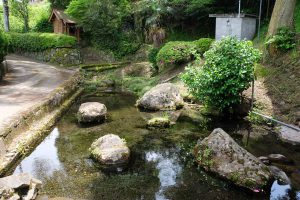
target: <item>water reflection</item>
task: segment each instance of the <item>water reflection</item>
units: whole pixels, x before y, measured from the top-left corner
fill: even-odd
[[[56,139],[59,137],[59,132],[57,128],[55,128],[51,133],[50,135],[46,137],[44,141],[38,146],[32,154],[24,159],[17,167],[14,172],[14,174],[17,174],[26,172],[31,173],[34,177],[42,179],[43,177],[52,176],[54,171],[61,170],[62,170],[62,166],[58,158],[58,153],[55,144]]]
[[[146,153],[146,161],[149,162],[153,162],[156,164],[156,168],[159,172],[158,177],[160,181],[160,186],[159,191],[155,193],[155,199],[158,200],[169,200],[164,196],[164,191],[170,187],[176,185],[176,181],[177,177],[181,174],[182,168],[175,153],[171,153],[171,151],[167,151],[163,153],[152,151]]]
[[[278,181],[275,181],[272,186],[271,191],[270,199],[272,200],[279,199],[290,199],[289,196],[289,191],[291,190],[291,186],[289,185],[280,185],[279,186]]]

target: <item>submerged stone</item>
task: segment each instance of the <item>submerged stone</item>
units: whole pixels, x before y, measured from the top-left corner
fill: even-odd
[[[205,122],[205,118],[202,114],[199,109],[199,107],[193,108],[191,106],[185,105],[181,111],[180,118],[182,120],[190,121],[194,123],[198,123],[198,124],[203,122],[204,120]]]
[[[247,188],[253,191],[257,191],[267,186],[272,176],[268,167],[264,164],[257,158],[247,151],[241,147],[224,131],[219,128],[213,131],[210,135],[203,140],[198,142],[194,149],[194,154],[196,158],[197,163],[206,170],[214,173],[225,179],[226,179],[241,187]]]
[[[129,157],[130,155],[130,151],[126,144],[126,142],[118,136],[113,134],[108,134],[98,139],[91,145],[90,152],[93,158],[102,164],[109,165],[123,164],[127,162],[128,162]]]
[[[154,111],[163,110],[175,110],[183,107],[183,99],[180,94],[179,90],[174,84],[168,83],[163,83],[165,84],[160,84],[156,86],[149,91],[145,93],[143,97],[138,100],[137,103],[138,108],[146,110]]]
[[[170,127],[171,123],[171,122],[168,118],[162,117],[157,117],[152,119],[151,119],[147,122],[147,126],[149,127],[164,128]]]
[[[77,114],[78,122],[81,123],[89,123],[102,122],[106,119],[107,109],[105,105],[97,102],[89,102],[81,104]]]

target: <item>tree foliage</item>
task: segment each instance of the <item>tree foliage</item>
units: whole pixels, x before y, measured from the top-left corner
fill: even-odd
[[[217,0],[171,0],[169,3],[173,5],[174,7],[179,8],[183,11],[183,13],[189,16],[194,15],[200,12],[204,9],[206,9],[210,6],[207,6],[215,2]]]
[[[128,15],[130,7],[127,0],[92,0],[88,1],[84,0],[73,0],[70,4],[67,9],[67,13],[73,17],[78,20],[79,24],[83,27],[85,31],[92,31],[92,34],[99,35],[103,35],[110,34],[114,33],[118,31],[122,24],[122,19]]]
[[[241,102],[241,93],[250,86],[250,83],[253,78],[253,69],[254,65],[260,58],[260,54],[259,50],[253,48],[251,41],[240,41],[236,38],[228,37],[214,43],[211,49],[204,54],[205,62],[203,66],[190,66],[187,70],[187,72],[182,75],[182,79],[187,86],[192,94],[201,101],[211,106],[214,106],[221,110],[226,110]]]
[[[51,2],[51,7],[54,8],[65,9],[69,4],[71,0],[49,0],[50,4]]]
[[[137,50],[140,44],[138,42],[134,32],[132,30],[132,22],[128,23],[131,19],[131,8],[130,3],[126,0],[92,0],[88,1],[84,0],[73,0],[68,7],[66,12],[77,20],[78,24],[82,27],[86,34],[88,34],[91,39],[92,44],[97,47],[108,50],[112,50],[116,56],[121,57],[125,55],[133,52]]]
[[[23,20],[24,24],[24,31],[27,32],[29,31],[29,10],[28,3],[29,5],[29,0],[11,0],[11,13],[17,17],[21,18]]]

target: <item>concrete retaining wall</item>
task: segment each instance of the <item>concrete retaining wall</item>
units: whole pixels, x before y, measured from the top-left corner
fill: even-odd
[[[51,129],[63,114],[72,104],[79,95],[81,94],[82,90],[79,86],[81,79],[79,71],[70,78],[70,79],[50,94],[44,102],[21,116],[12,124],[0,132],[0,148],[2,152],[0,150],[0,176],[7,175],[19,162],[25,156],[33,150],[51,130]]]

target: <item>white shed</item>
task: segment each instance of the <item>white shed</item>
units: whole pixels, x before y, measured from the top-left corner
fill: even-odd
[[[239,39],[244,39],[251,40],[254,38],[256,31],[256,25],[257,17],[253,15],[239,14],[210,14],[209,17],[213,17],[216,18],[216,22],[215,39],[219,41],[222,37],[229,36],[235,36]]]

